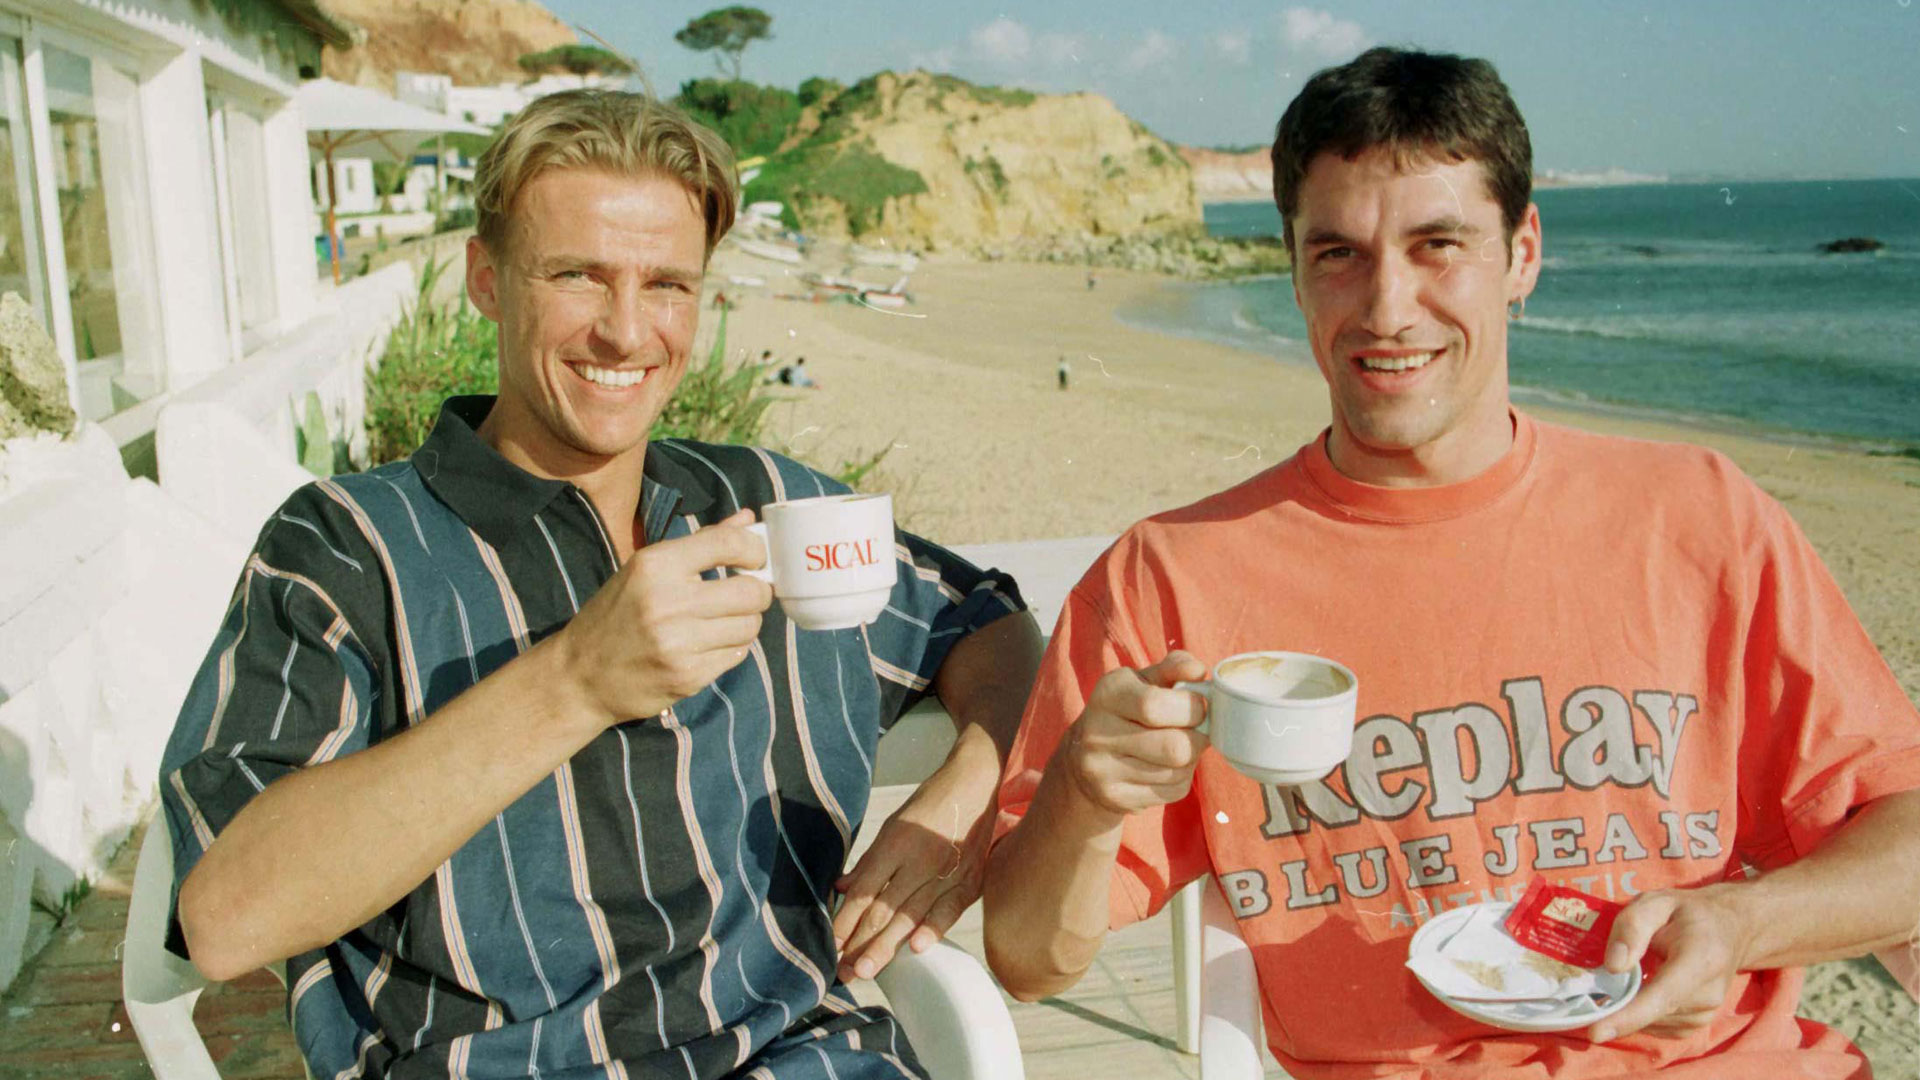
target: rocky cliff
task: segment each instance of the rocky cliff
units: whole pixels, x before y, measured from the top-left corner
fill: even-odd
[[[1264,148],[1245,152],[1231,152],[1184,146],[1178,150],[1192,170],[1193,182],[1197,197],[1203,202],[1271,199],[1273,194],[1272,165],[1268,150]]]
[[[958,79],[916,71],[905,74],[881,73],[807,109],[788,140],[748,191],[748,197],[785,200],[804,231],[827,237],[854,235],[916,249],[990,252],[1051,241],[1148,234],[1190,234],[1202,227],[1188,166],[1175,149],[1096,94],[1046,95],[976,86]]]
[[[505,81],[518,82],[527,76],[517,63],[520,55],[578,41],[574,31],[535,0],[326,0],[327,10],[367,31],[364,40],[349,50],[325,49],[322,73],[331,78],[393,94],[395,71],[439,72],[449,74],[458,85],[486,85]]]

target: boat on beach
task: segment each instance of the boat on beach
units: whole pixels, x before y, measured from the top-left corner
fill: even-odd
[[[798,266],[803,260],[798,247],[771,241],[742,238],[735,243],[742,252],[757,257]]]

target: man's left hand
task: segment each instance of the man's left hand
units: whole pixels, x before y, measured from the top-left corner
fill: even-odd
[[[917,953],[936,943],[980,895],[996,805],[998,773],[952,759],[924,781],[906,803],[883,824],[870,847],[854,867],[835,884],[845,898],[832,923],[841,958],[840,979],[870,978],[888,964],[904,941]]]
[[[1640,895],[1621,911],[1613,925],[1606,954],[1605,969],[1619,974],[1632,970],[1650,953],[1659,961],[1656,972],[1646,979],[1638,995],[1619,1012],[1594,1025],[1589,1034],[1595,1042],[1605,1043],[1643,1031],[1651,1035],[1674,1038],[1688,1036],[1708,1026],[1724,1003],[1732,978],[1741,968],[1741,943],[1746,939],[1742,917],[1730,893],[1741,885],[1727,884],[1691,889],[1651,892]]]

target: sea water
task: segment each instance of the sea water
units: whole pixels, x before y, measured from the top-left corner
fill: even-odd
[[[1641,411],[1766,430],[1920,447],[1920,180],[1682,184],[1538,190],[1546,260],[1538,287],[1512,331],[1509,356],[1516,398]],[[1121,316],[1136,325],[1289,355],[1304,355],[1305,328],[1285,276],[1209,285],[1171,285]],[[1276,235],[1280,217],[1270,202],[1208,205],[1208,230],[1216,235]],[[1877,254],[1824,254],[1819,245],[1853,235],[1874,237],[1888,246]]]

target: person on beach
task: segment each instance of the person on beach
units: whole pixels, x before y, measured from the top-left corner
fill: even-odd
[[[778,382],[783,385],[788,385],[800,388],[817,388],[819,385],[805,369],[805,357],[798,357],[793,364],[782,366],[776,376]]]
[[[762,566],[763,546],[746,528],[766,502],[847,491],[832,478],[760,449],[647,438],[688,366],[708,259],[733,221],[739,188],[727,144],[676,109],[639,94],[584,89],[543,97],[512,118],[477,167],[478,234],[467,246],[467,295],[499,327],[499,396],[452,398],[411,460],[302,487],[267,521],[164,755],[161,788],[179,876],[173,946],[214,980],[285,962],[294,1032],[314,1076],[893,1077],[924,1074],[887,1011],[858,1005],[841,981],[873,975],[902,946],[928,948],[977,896],[1000,770],[1039,657],[1039,635],[1012,582],[903,531],[887,610],[859,632],[797,630],[760,581],[728,570]],[[952,755],[884,826],[850,874],[844,865],[867,806],[878,734],[929,691],[940,696],[961,729]]]
[[[1791,517],[1724,458],[1704,449],[1600,436],[1531,419],[1508,400],[1507,315],[1535,287],[1543,251],[1527,128],[1493,66],[1481,60],[1380,48],[1311,77],[1280,121],[1272,158],[1296,296],[1332,404],[1332,426],[1291,458],[1222,493],[1131,527],[1082,579],[1062,610],[1008,770],[985,893],[986,954],[1004,986],[1024,1001],[1060,992],[1083,976],[1108,930],[1154,914],[1183,885],[1211,873],[1252,949],[1271,1051],[1293,1077],[1867,1076],[1868,1065],[1843,1036],[1795,1016],[1803,965],[1903,944],[1920,915],[1920,717]],[[1519,895],[1536,876],[1625,903],[1606,944],[1606,969],[1652,969],[1633,1001],[1586,1029],[1542,1034],[1500,1033],[1448,1010],[1404,968],[1410,935],[1438,911]],[[1207,746],[1203,697],[1174,687],[1230,655],[1263,648],[1311,652],[1343,662],[1359,676],[1358,722],[1349,759],[1325,779],[1286,788],[1245,779]]]
[[[1059,360],[1056,370],[1058,390],[1064,391],[1069,389],[1071,369],[1067,360],[1063,355]]]

